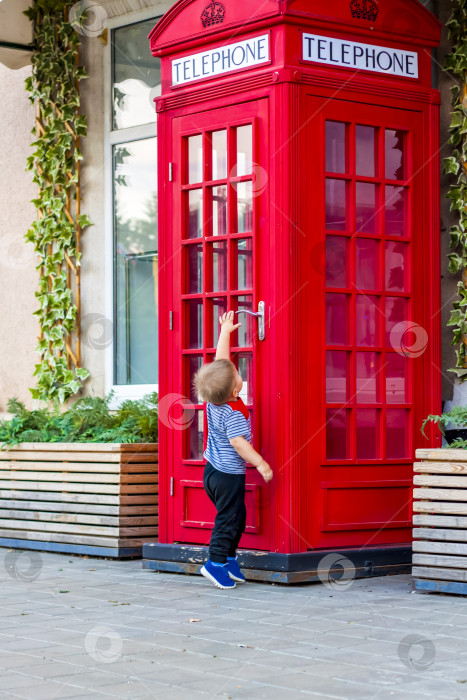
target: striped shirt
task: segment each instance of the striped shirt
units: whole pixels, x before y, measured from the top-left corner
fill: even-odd
[[[251,441],[251,422],[248,410],[240,397],[236,401],[232,401],[222,405],[206,404],[208,430],[207,443],[203,456],[217,469],[223,472],[235,474],[244,474],[246,470],[246,462],[236,451],[230,443],[230,439],[242,436],[249,442]]]

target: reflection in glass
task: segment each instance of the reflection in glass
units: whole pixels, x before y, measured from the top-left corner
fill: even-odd
[[[225,297],[221,297],[217,298],[214,298],[212,302],[212,336],[213,340],[210,347],[216,347],[219,339],[220,327],[219,319],[227,310],[227,301]]]
[[[358,238],[356,242],[356,284],[358,289],[365,290],[371,290],[378,289],[380,285],[379,276],[379,242],[373,239],[362,238]]]
[[[346,212],[347,208],[346,197],[346,183],[342,180],[327,178],[326,181],[326,228],[336,230],[346,230]]]
[[[252,173],[253,163],[252,128],[252,124],[243,126],[237,128],[237,161],[236,176],[244,176]]]
[[[240,233],[248,232],[252,231],[253,225],[253,214],[252,193],[251,182],[241,182],[236,184],[237,194],[237,232]]]
[[[408,324],[398,325],[408,321],[408,302],[406,298],[400,297],[387,297],[385,304],[386,345],[397,350],[403,349],[404,335]]]
[[[215,180],[226,178],[227,174],[227,130],[212,132],[212,179]]]
[[[380,457],[380,410],[371,408],[366,408],[356,410],[356,437],[357,459],[375,459]]]
[[[250,405],[253,403],[253,372],[252,353],[242,353],[237,355],[238,371],[243,381],[243,386],[240,395],[245,404]]]
[[[399,292],[408,291],[408,244],[391,241],[386,242],[385,270],[386,290]]]
[[[146,21],[128,25],[111,31],[112,64],[113,70],[113,129],[121,129],[156,122],[156,113],[153,99],[161,93],[161,82],[160,59],[152,57],[147,37],[155,23],[155,18]]]
[[[327,403],[344,402],[348,400],[348,395],[349,389],[348,385],[349,377],[349,355],[347,352],[333,351],[326,352],[326,399]]]
[[[375,177],[375,155],[376,151],[375,146],[375,140],[376,128],[368,126],[358,125],[356,127],[356,174],[362,176],[371,177]]]
[[[253,339],[257,326],[257,322],[256,317],[252,316],[249,314],[236,314],[235,317],[242,324],[236,333],[237,335],[237,342],[234,337],[234,343],[236,342],[238,347],[249,347],[253,345]],[[238,310],[243,309],[253,311],[252,304],[252,298],[249,294],[248,296],[239,296],[237,308]]]
[[[409,358],[403,356],[398,353],[388,353],[386,356],[386,399],[387,403],[408,403],[408,384]]]
[[[188,316],[188,338],[189,348],[203,348],[203,301],[197,299],[192,300],[186,301]]]
[[[236,244],[237,260],[237,290],[251,289],[253,285],[252,276],[252,241],[251,237],[246,239],[239,239]]]
[[[404,409],[397,409],[387,409],[386,414],[386,450],[388,459],[397,459],[409,457],[408,441],[409,411]]]
[[[394,130],[386,129],[385,134],[385,175],[386,179],[395,180],[405,180],[405,175],[404,132],[400,130]]]
[[[348,244],[347,239],[341,236],[332,236],[328,235],[326,238],[326,286],[338,288],[343,288],[347,287],[347,250]]]
[[[212,292],[226,291],[227,287],[227,241],[219,241],[213,244],[210,244],[212,256]]]
[[[196,244],[194,245],[189,245],[185,250],[188,248],[187,252],[188,258],[188,293],[192,294],[195,293],[202,293],[203,289],[203,255],[202,244]]]
[[[346,294],[328,293],[326,296],[326,343],[329,345],[347,345],[349,332],[349,298]]]
[[[157,384],[158,361],[156,349],[158,345],[157,302],[157,196],[155,172],[157,151],[156,138],[115,145],[113,151],[114,181],[114,257],[116,284],[114,313],[115,323],[115,364],[113,381],[117,384]]]
[[[345,409],[338,409],[331,408],[326,410],[326,459],[345,459],[349,458],[350,446],[350,411]]]
[[[385,189],[385,197],[386,201],[385,208],[385,225],[386,235],[399,236],[405,236],[409,234],[406,225],[406,204],[407,192],[406,188],[387,185]]]
[[[380,354],[373,352],[356,352],[356,388],[357,394],[356,399],[357,403],[374,403],[379,402],[379,362]]]
[[[376,185],[369,183],[356,182],[356,232],[376,233]]]
[[[197,460],[203,459],[203,436],[204,414],[203,409],[196,410],[193,418],[193,408],[187,414],[183,424],[189,426],[189,452],[188,459]]]
[[[196,135],[188,137],[188,184],[200,183],[203,179],[203,158],[202,135]]]
[[[227,186],[212,187],[212,235],[216,236],[227,235]]]
[[[203,193],[202,189],[197,189],[188,191],[188,237],[189,239],[202,237],[203,215],[203,203],[202,199]]]
[[[375,296],[358,295],[356,299],[356,341],[358,346],[376,346],[380,345],[379,322],[379,309],[378,302],[379,298]]]
[[[189,391],[185,391],[185,394],[190,396],[190,399],[193,404],[202,404],[203,402],[202,398],[198,396],[193,386],[193,379],[195,374],[201,367],[203,363],[203,359],[202,355],[189,355],[186,359],[188,363],[188,373]]]
[[[325,149],[326,151],[326,172],[343,173],[346,171],[346,123],[331,121],[326,121]]]

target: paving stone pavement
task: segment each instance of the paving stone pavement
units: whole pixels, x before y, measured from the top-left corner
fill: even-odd
[[[158,573],[142,569],[141,560],[123,561],[0,548],[0,699],[59,700],[127,699],[132,700],[195,700],[202,699],[263,700],[316,698],[346,700],[467,700],[467,598],[413,593],[409,575],[397,575],[340,583],[285,586],[249,582],[230,591],[218,590],[201,577]]]

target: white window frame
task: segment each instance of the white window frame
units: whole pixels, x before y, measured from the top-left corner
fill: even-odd
[[[114,329],[114,300],[115,296],[114,283],[114,227],[113,204],[113,162],[112,151],[115,144],[128,142],[157,136],[157,123],[117,130],[112,130],[112,49],[111,34],[114,29],[154,18],[154,24],[175,3],[171,2],[158,2],[157,6],[136,11],[117,17],[110,18],[105,22],[109,33],[109,39],[104,54],[104,146],[105,178],[105,299],[106,318],[110,319]],[[123,401],[129,399],[133,400],[140,399],[146,394],[158,391],[158,384],[119,385],[113,383],[115,345],[113,332],[112,340],[105,350],[105,390],[106,396],[112,388],[115,392],[110,405],[111,409],[117,408]]]

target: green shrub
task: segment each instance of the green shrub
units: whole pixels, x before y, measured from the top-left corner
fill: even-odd
[[[15,446],[22,442],[86,442],[131,443],[156,442],[158,437],[157,414],[157,392],[151,393],[138,400],[125,400],[117,410],[109,410],[109,404],[114,392],[113,388],[105,398],[85,396],[78,398],[68,410],[61,413],[56,403],[53,408],[43,408],[29,411],[15,396],[7,401],[7,410],[14,418],[0,421],[0,441],[7,446]]]
[[[422,433],[426,438],[425,427],[428,422],[436,424],[444,437],[445,436],[446,426],[450,425],[453,429],[458,428],[467,428],[467,407],[461,406],[455,406],[451,411],[443,413],[439,415],[429,415],[423,422],[421,428]],[[448,446],[452,448],[467,448],[467,441],[461,438],[457,438]]]

